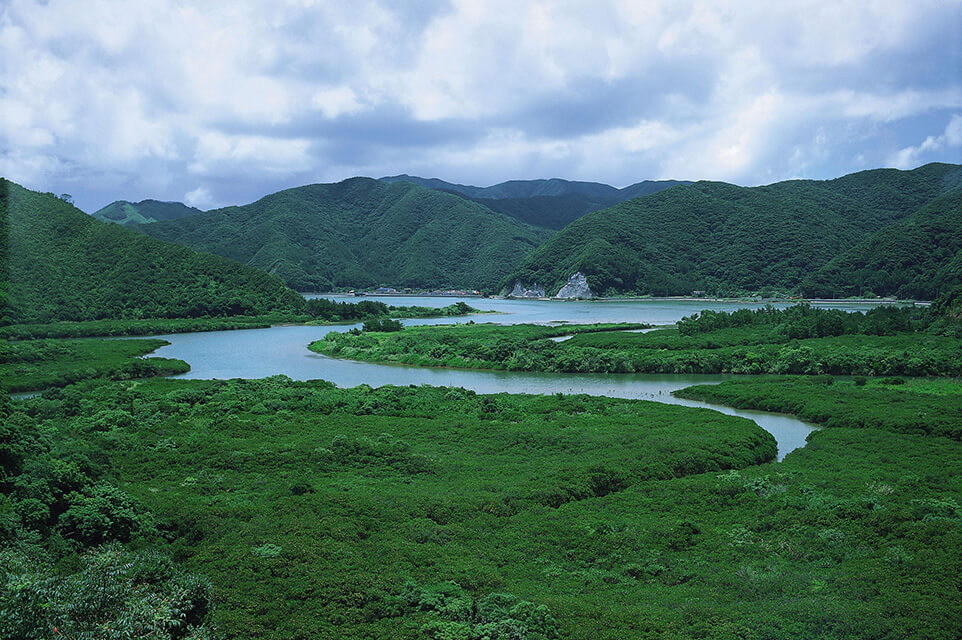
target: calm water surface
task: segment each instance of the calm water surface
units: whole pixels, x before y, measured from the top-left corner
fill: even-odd
[[[281,374],[297,380],[326,379],[341,387],[397,385],[457,386],[483,393],[583,393],[708,408],[727,414],[751,419],[773,434],[778,442],[779,458],[805,444],[805,437],[817,427],[786,415],[739,409],[675,398],[671,392],[695,384],[712,384],[736,377],[728,375],[568,374],[462,370],[377,364],[335,359],[308,351],[307,344],[333,331],[343,332],[357,325],[320,326],[286,326],[258,329],[161,335],[172,344],[158,349],[153,355],[184,360],[191,365],[191,372],[177,377],[199,379],[258,378]],[[668,324],[702,309],[731,310],[750,305],[680,301],[588,302],[511,301],[465,298],[466,302],[479,309],[500,311],[498,315],[451,318],[406,320],[405,325],[460,323],[470,320],[506,324],[529,322],[638,322]],[[398,305],[445,306],[461,298],[377,298],[370,298]],[[865,310],[863,305],[852,305],[852,309]]]
[[[369,296],[361,297],[309,294],[307,299],[320,297],[343,302],[356,302],[364,300],[373,300],[396,306],[413,306],[442,307],[462,301],[479,310],[499,312],[505,316],[487,316],[484,321],[510,324],[560,322],[582,323],[619,322],[645,322],[658,325],[672,324],[682,318],[706,309],[717,311],[732,311],[742,308],[758,309],[765,307],[764,303],[734,302],[717,302],[690,300],[596,301],[557,301],[415,296]],[[820,303],[813,306],[863,312],[874,305],[862,303]],[[785,303],[773,304],[776,308],[785,308],[792,305]]]

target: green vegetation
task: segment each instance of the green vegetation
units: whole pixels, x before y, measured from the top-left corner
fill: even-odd
[[[21,640],[44,640],[48,638],[118,638],[147,637],[162,640],[200,640],[212,637],[208,618],[213,606],[210,581],[186,572],[167,556],[148,547],[162,545],[169,537],[170,525],[160,521],[139,501],[117,486],[103,451],[88,434],[106,434],[118,428],[136,428],[130,413],[123,410],[98,410],[97,405],[86,405],[94,410],[80,417],[76,408],[49,400],[34,400],[27,411],[0,395],[0,569],[5,577],[0,586],[0,637]],[[71,417],[78,433],[69,437],[66,431],[54,433],[42,426],[34,410],[44,403],[49,410],[52,401],[58,408],[47,416]]]
[[[908,226],[912,232],[903,243],[887,243],[882,255],[875,255],[879,242],[865,244],[874,259],[863,268],[857,260],[850,261],[856,273],[831,266],[822,281],[843,287],[825,294],[866,294],[868,285],[881,287],[875,294],[923,293],[932,298],[958,275],[957,263],[958,193],[962,185],[962,166],[931,163],[914,171],[880,170],[862,172],[827,181],[787,181],[761,187],[745,188],[723,183],[699,182],[631,200],[576,220],[529,255],[523,264],[502,281],[502,286],[539,283],[553,295],[574,272],[583,272],[596,296],[624,293],[663,295],[689,295],[694,289],[724,295],[771,290],[789,291],[812,290],[808,277],[876,232],[899,238]],[[924,284],[927,273],[944,274],[930,286]],[[938,239],[936,252],[931,252],[929,241]],[[907,221],[918,210],[920,217]]]
[[[108,337],[134,336],[256,328],[264,328],[276,323],[291,322],[293,317],[284,313],[264,316],[239,316],[224,318],[171,318],[116,320],[111,319],[75,322],[62,321],[42,324],[20,324],[0,326],[0,338],[8,340],[22,340],[48,338]],[[309,316],[295,316],[302,321],[307,321]]]
[[[57,198],[0,181],[0,453],[0,639],[153,638],[160,640],[350,638],[462,640],[782,640],[953,640],[962,636],[962,381],[962,341],[962,289],[958,274],[961,169],[951,165],[930,165],[911,172],[869,171],[828,182],[797,181],[750,189],[715,183],[682,186],[583,217],[536,253],[520,272],[551,287],[582,269],[598,292],[699,288],[716,292],[817,285],[845,293],[941,294],[930,310],[888,307],[857,314],[808,307],[699,313],[670,328],[644,332],[638,324],[402,327],[402,317],[463,316],[477,311],[461,302],[439,309],[301,299],[268,270],[303,288],[388,284],[420,286],[494,283],[516,266],[523,252],[548,235],[450,194],[362,179],[288,190],[248,205],[144,226],[231,254],[265,272],[98,222]],[[363,323],[364,330],[330,334],[310,348],[332,356],[419,365],[567,372],[724,372],[810,375],[742,379],[677,391],[680,397],[793,414],[826,427],[777,464],[775,438],[748,420],[704,409],[588,396],[479,395],[459,388],[399,387],[339,389],[324,381],[296,382],[282,376],[258,380],[197,381],[157,379],[190,368],[181,360],[141,359],[165,341],[59,338],[256,327],[279,323]],[[508,183],[464,195],[495,200],[519,217],[568,216],[559,203],[643,193],[646,182],[619,191],[605,185],[552,180]],[[146,201],[113,212],[118,222],[177,206]],[[6,393],[43,388],[39,397],[13,401]]]
[[[298,323],[329,324],[364,321],[375,318],[415,318],[452,317],[483,313],[461,302],[439,308],[412,306],[390,306],[374,301],[365,301],[358,303],[320,303],[310,300],[295,314],[274,314],[258,316],[237,316],[225,318],[170,318],[127,320],[102,320],[79,322],[58,322],[43,324],[23,324],[0,326],[0,338],[11,340],[46,338],[105,337],[135,336],[210,331],[263,328],[276,324]]]
[[[819,376],[804,378],[791,377],[759,380],[755,379],[727,381],[717,385],[701,385],[677,391],[678,396],[738,407],[794,414],[804,420],[830,427],[871,428],[922,435],[935,435],[962,441],[962,383],[958,379],[936,380],[917,379],[908,384],[900,378],[885,378],[868,381],[838,381]]]
[[[802,283],[801,289],[805,295],[825,297],[846,297],[871,292],[878,295],[893,295],[903,298],[934,299],[940,294],[962,283],[962,190],[958,190],[933,201],[908,218],[885,227],[863,240],[849,251],[834,259]],[[955,176],[956,180],[962,185],[962,176]]]
[[[599,201],[580,194],[568,194],[557,196],[539,196],[520,198],[469,198],[472,200],[492,210],[533,225],[554,230],[560,230],[575,220],[590,212],[599,210],[618,203],[620,199],[604,199]]]
[[[312,342],[309,349],[334,357],[425,366],[441,366],[488,369],[539,370],[532,358],[565,343],[555,342],[551,339],[573,335],[636,330],[647,326],[642,324],[605,324],[564,326],[471,324],[437,326],[409,327],[389,335],[361,332],[333,333],[318,341]]]
[[[424,637],[430,629],[481,629],[488,624],[523,625],[523,638],[558,626],[558,637],[583,637],[598,625],[595,613],[617,589],[606,576],[621,576],[641,548],[659,539],[682,551],[702,537],[687,524],[665,519],[658,534],[610,517],[582,513],[578,504],[605,501],[637,487],[643,495],[655,481],[749,466],[774,458],[775,440],[751,422],[705,410],[581,396],[479,396],[463,390],[422,388],[338,389],[325,382],[259,381],[148,381],[140,383],[74,386],[15,404],[15,443],[27,434],[41,432],[65,451],[75,451],[111,470],[112,492],[90,490],[90,500],[111,500],[100,527],[80,525],[89,506],[68,507],[52,527],[35,515],[25,489],[15,489],[9,499],[22,537],[43,523],[50,548],[78,538],[92,545],[110,539],[148,539],[155,529],[167,532],[171,550],[188,571],[210,576],[218,605],[213,616],[229,637]],[[582,604],[573,607],[565,589],[541,589],[546,576],[585,584]],[[679,566],[662,577],[669,582],[685,580]],[[37,481],[24,478],[4,486],[33,487]],[[537,533],[556,529],[547,539]]]
[[[51,194],[36,193],[0,178],[0,218],[6,231],[3,259],[4,286],[0,325],[19,323],[45,323],[58,320],[79,321],[107,319],[178,318],[249,315],[295,311],[304,301],[275,277],[217,256],[196,253],[186,248],[155,240],[117,225],[99,222]]]
[[[301,291],[328,291],[340,287],[363,287],[387,285],[421,288],[452,286],[491,289],[550,233],[546,230],[535,228],[456,196],[404,183],[390,184],[366,178],[354,178],[335,184],[316,184],[278,192],[249,205],[221,209],[173,220],[138,226],[138,230],[155,237],[236,260],[278,275],[290,286]]]
[[[680,335],[687,336],[715,332],[721,329],[750,326],[757,329],[756,334],[761,343],[772,339],[796,339],[858,334],[869,335],[894,335],[898,333],[926,329],[932,321],[933,313],[911,306],[881,306],[869,309],[863,313],[813,307],[805,302],[781,309],[768,305],[759,309],[741,309],[731,312],[719,312],[705,310],[676,322]]]
[[[935,333],[962,337],[962,285],[945,293],[936,300],[932,307],[933,319],[928,331]]]
[[[367,321],[363,325],[363,331],[368,332],[396,332],[402,330],[403,326],[401,322],[397,320],[387,319],[376,319]]]
[[[314,319],[329,322],[355,322],[383,318],[414,318],[457,317],[483,313],[461,301],[441,308],[435,308],[419,306],[390,306],[382,302],[366,300],[354,303],[333,301],[325,298],[314,298],[306,301],[304,312]]]
[[[66,340],[49,339],[0,343],[0,392],[7,393],[29,391],[70,384],[81,380],[93,378],[128,379],[179,374],[189,371],[189,365],[181,360],[158,358],[141,359],[141,357],[169,343],[163,340],[98,340],[94,339]]]
[[[91,214],[95,218],[104,222],[111,222],[121,224],[140,224],[172,219],[202,213],[200,209],[188,206],[178,202],[168,202],[147,199],[137,203],[133,203],[126,201],[116,201]]]
[[[962,633],[962,605],[955,596],[962,567],[962,461],[958,441],[913,429],[913,411],[890,411],[885,423],[838,425],[812,435],[809,445],[776,464],[758,464],[774,456],[773,439],[748,421],[700,409],[581,396],[481,396],[459,389],[427,388],[338,389],[324,382],[298,383],[280,377],[257,381],[147,381],[136,384],[81,384],[13,405],[6,459],[6,536],[30,541],[61,567],[59,580],[83,580],[73,557],[88,544],[127,538],[147,545],[160,530],[184,568],[168,574],[175,593],[202,594],[183,609],[207,613],[210,594],[216,627],[229,637],[552,638],[595,640],[634,638],[953,639]],[[49,462],[27,468],[38,439],[87,463],[111,474],[93,474],[100,488],[68,499],[69,490],[29,503],[40,469],[64,469]],[[863,388],[852,383],[816,384],[810,379],[783,382],[795,394],[829,390],[880,415],[906,401],[897,395],[857,400],[864,389],[893,389],[873,381]],[[935,412],[957,411],[960,389],[910,380],[898,392],[923,394]],[[0,616],[27,611],[10,603],[22,593],[6,586],[0,595]],[[81,527],[92,504],[103,504],[97,526]],[[36,516],[45,501],[58,501],[51,520]],[[70,475],[59,471],[42,486],[61,486]],[[18,577],[37,570],[23,562],[7,572]]]
[[[512,217],[532,225],[557,230],[588,213],[614,205],[629,199],[653,193],[681,184],[690,184],[690,182],[670,180],[656,181],[644,181],[619,189],[600,183],[570,181],[559,179],[537,180],[514,180],[487,187],[477,187],[450,183],[437,179],[426,179],[414,176],[401,175],[380,179],[389,182],[406,182],[441,191],[457,194],[495,211]]]
[[[678,323],[678,327],[639,333],[615,325],[612,332],[599,333],[588,327],[465,325],[408,328],[394,334],[330,334],[310,345],[311,349],[329,356],[379,362],[394,362],[413,365],[553,372],[604,373],[738,373],[753,374],[962,375],[962,338],[910,330],[929,322],[912,309],[881,308],[864,315],[799,306],[784,310],[737,311],[733,314],[706,312]],[[556,342],[549,338],[570,334],[575,337]]]

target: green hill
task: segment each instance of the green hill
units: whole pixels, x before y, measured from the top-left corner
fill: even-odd
[[[451,183],[435,178],[422,178],[415,176],[399,175],[381,178],[385,182],[408,182],[429,188],[461,195],[493,210],[518,219],[529,224],[557,230],[590,212],[602,209],[633,198],[654,193],[681,184],[691,184],[686,181],[665,180],[661,181],[643,181],[621,189],[602,183],[571,181],[556,178],[539,180],[513,180],[487,187],[480,187]]]
[[[154,239],[116,225],[100,222],[52,194],[33,192],[0,177],[0,230],[5,241],[0,256],[3,272],[3,308],[0,312],[0,324],[65,320],[196,317],[208,315],[236,315],[293,310],[302,300],[277,278],[223,258],[204,254]]]
[[[927,205],[942,206],[955,201],[950,198],[937,205],[936,198],[959,191],[962,180],[962,166],[934,163],[909,172],[885,169],[862,172],[827,181],[790,181],[749,188],[714,182],[698,182],[669,189],[588,214],[572,223],[538,248],[501,284],[506,287],[540,284],[551,294],[557,292],[573,273],[582,272],[595,295],[626,293],[661,295],[686,295],[697,289],[717,294],[735,294],[773,289],[797,292],[808,277],[885,226],[901,221]],[[911,282],[909,272],[895,272],[892,281]],[[954,256],[940,253],[932,258],[941,265]]]
[[[490,209],[533,225],[555,230],[559,230],[585,214],[616,204],[620,200],[594,200],[582,194],[568,194],[556,196],[538,196],[518,198],[468,198]]]
[[[962,282],[962,190],[958,190],[934,200],[909,217],[887,226],[865,238],[854,247],[831,261],[802,283],[802,292],[812,297],[843,297],[869,295],[896,296],[900,298],[932,299]]]
[[[106,222],[112,222],[124,225],[134,223],[140,224],[173,219],[201,213],[201,210],[178,202],[170,202],[147,199],[136,203],[120,200],[112,203],[91,214],[96,219]]]
[[[170,221],[139,225],[135,228],[154,237],[223,256],[274,273],[298,290],[329,290],[336,287],[364,287],[382,285],[425,288],[447,286],[479,288],[493,288],[536,246],[550,234],[548,230],[535,228],[454,195],[401,182],[393,184],[368,178],[354,178],[333,184],[314,184],[278,192],[245,206],[230,207]]]

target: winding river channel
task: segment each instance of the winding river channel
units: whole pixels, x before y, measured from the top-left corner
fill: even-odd
[[[160,335],[172,344],[159,348],[153,355],[184,360],[190,364],[191,372],[177,377],[199,379],[256,378],[282,374],[296,380],[325,379],[341,387],[397,385],[457,386],[483,393],[573,394],[578,393],[644,400],[695,407],[704,407],[753,420],[777,438],[779,459],[805,444],[805,439],[816,427],[788,415],[746,410],[676,398],[671,392],[690,385],[717,383],[736,376],[723,375],[574,374],[462,370],[378,364],[331,358],[309,351],[306,345],[333,331],[344,332],[357,325],[328,326],[278,326],[260,329]],[[563,322],[578,323],[601,322],[641,322],[667,325],[702,309],[731,310],[762,305],[735,302],[667,301],[568,302],[437,297],[367,297],[390,304],[441,307],[462,300],[478,309],[500,312],[496,314],[453,318],[414,319],[405,321],[406,325],[444,324],[470,321],[506,324]],[[865,305],[830,305],[847,310],[865,310]]]

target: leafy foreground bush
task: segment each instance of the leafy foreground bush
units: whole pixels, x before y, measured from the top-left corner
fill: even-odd
[[[447,582],[422,588],[410,581],[405,586],[401,598],[408,606],[432,613],[435,617],[425,624],[420,630],[424,637],[440,640],[515,638],[521,640],[554,640],[559,638],[557,624],[547,606],[521,600],[510,594],[492,593],[482,598],[474,598],[455,582]]]
[[[55,437],[3,395],[0,404],[0,572],[0,639],[13,640],[60,638],[117,638],[198,639],[211,637],[207,619],[212,608],[211,583],[182,570],[165,555],[150,550],[128,551],[118,543],[153,546],[163,540],[162,530],[166,528],[142,502],[111,483],[103,463],[102,451],[80,437]],[[134,428],[131,414],[118,408],[78,417],[78,425],[84,433],[102,433],[119,427]]]
[[[26,640],[53,638],[95,638],[109,640],[127,638],[143,638],[181,640],[206,640],[213,637],[211,628],[205,621],[212,607],[211,582],[185,572],[164,555],[152,551],[130,552],[115,543],[87,551],[80,558],[79,571],[65,575],[60,574],[42,557],[16,549],[0,550],[0,565],[6,578],[0,587],[0,638]]]

